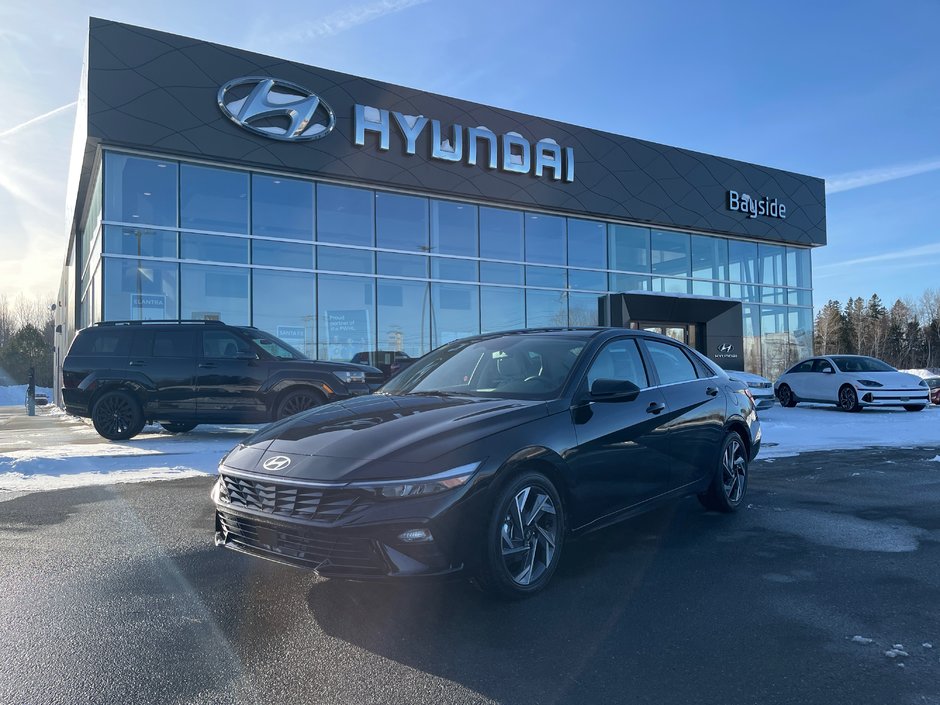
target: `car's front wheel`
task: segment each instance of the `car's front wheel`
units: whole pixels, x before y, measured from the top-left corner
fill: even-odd
[[[781,406],[789,408],[796,406],[797,402],[792,390],[785,383],[779,386],[777,392],[777,396]]]
[[[144,421],[141,405],[134,396],[127,392],[121,391],[111,391],[104,394],[95,402],[91,415],[93,424],[97,432],[103,437],[110,440],[126,440],[136,435],[143,429]]]
[[[923,411],[926,408],[925,405],[905,405],[904,408],[906,411],[913,412]]]
[[[286,394],[278,403],[275,414],[275,419],[280,420],[323,404],[324,400],[320,393],[312,389],[297,389]]]
[[[501,488],[497,496],[487,520],[483,551],[475,577],[476,584],[486,592],[510,599],[520,599],[537,593],[548,584],[558,565],[561,556],[566,528],[565,510],[559,494],[551,480],[539,472],[527,472]]]
[[[722,445],[717,466],[714,472],[711,483],[706,491],[697,496],[701,503],[706,509],[728,513],[736,511],[743,501],[747,491],[748,475],[748,452],[740,435],[733,431],[728,433]]]
[[[850,385],[845,385],[839,390],[838,405],[842,410],[849,412],[856,412],[861,410],[861,406],[859,405],[856,391]]]

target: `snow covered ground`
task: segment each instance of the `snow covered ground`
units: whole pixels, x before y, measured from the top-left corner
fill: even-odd
[[[15,385],[11,386],[0,386],[0,407],[5,406],[24,406],[27,385]],[[52,400],[52,389],[41,387],[36,387],[36,395],[45,394],[48,399]]]

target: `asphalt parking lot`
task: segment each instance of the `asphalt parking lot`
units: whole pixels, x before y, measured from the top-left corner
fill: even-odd
[[[209,478],[79,488],[30,494],[0,493],[0,703],[555,703],[940,703],[940,465],[937,447],[813,453],[753,465],[748,507],[732,517],[703,512],[694,498],[571,544],[551,588],[533,600],[512,604],[490,602],[465,584],[397,586],[326,581],[304,572],[213,548]]]

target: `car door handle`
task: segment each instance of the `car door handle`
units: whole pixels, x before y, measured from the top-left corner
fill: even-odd
[[[204,362],[202,363],[198,363],[197,367],[202,368],[215,368],[217,364],[209,362],[208,362]]]
[[[719,391],[717,387],[709,387],[705,389],[705,393],[709,396],[713,396],[711,397],[717,396]]]
[[[649,406],[647,407],[646,412],[652,414],[658,414],[666,409],[666,404],[661,402],[651,402]]]
[[[133,360],[129,362],[129,366],[145,366],[146,364],[144,361],[140,360]]]

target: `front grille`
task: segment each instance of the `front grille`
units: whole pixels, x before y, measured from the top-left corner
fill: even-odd
[[[225,496],[232,505],[285,517],[326,521],[333,521],[366,508],[368,504],[366,497],[361,492],[350,490],[314,488],[248,479],[236,476],[222,474],[222,478],[225,488]]]
[[[332,530],[313,529],[299,526],[277,525],[238,515],[219,509],[218,518],[227,541],[249,550],[267,554],[309,567],[354,575],[380,575],[388,572],[384,562],[370,538],[345,537]]]

